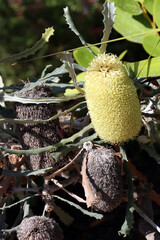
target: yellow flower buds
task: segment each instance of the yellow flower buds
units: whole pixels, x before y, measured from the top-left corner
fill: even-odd
[[[87,69],[85,77],[85,91],[87,104],[89,111],[92,123],[94,127],[96,132],[99,134],[100,138],[107,142],[114,144],[124,142],[137,136],[140,130],[142,122],[141,117],[140,105],[135,87],[128,75],[125,68],[122,63],[115,55],[109,54],[100,54],[95,58],[94,58],[90,65]]]

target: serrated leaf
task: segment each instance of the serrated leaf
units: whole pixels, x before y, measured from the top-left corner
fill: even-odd
[[[42,98],[31,98],[19,97],[14,94],[9,94],[2,92],[4,93],[0,93],[0,101],[5,102],[19,102],[25,104],[33,103],[36,104],[47,103],[45,104],[52,103],[57,103],[64,102],[77,99],[84,97],[84,95],[80,95],[68,97],[58,97]]]
[[[154,0],[144,0],[144,4],[148,12],[152,15],[153,15],[153,10]]]
[[[50,37],[54,34],[54,30],[53,27],[51,27],[46,29],[45,28],[45,33],[43,33],[41,38],[40,40],[36,42],[34,46],[19,53],[13,55],[9,57],[5,58],[1,60],[0,61],[1,62],[7,62],[22,59],[20,58],[25,58],[31,55],[33,55],[41,48],[42,48],[45,43],[48,42]]]
[[[138,15],[142,13],[142,10],[139,4],[134,0],[110,0],[115,3],[116,7],[118,7],[122,10],[132,15]]]
[[[159,11],[160,7],[160,0],[154,0],[153,10],[153,14],[154,20],[155,21],[157,26],[160,27],[160,15]]]
[[[148,60],[148,59],[136,62],[131,63],[127,62],[125,63],[130,72],[132,76],[132,78],[140,77],[143,78],[143,77],[156,76],[160,75],[160,57],[156,57]]]
[[[152,28],[149,22],[148,21],[142,14],[137,16],[133,16],[130,14],[124,11],[119,8],[117,8],[116,11],[116,16],[115,20],[114,29],[121,34],[126,37],[127,40],[138,43],[142,43],[143,39],[145,35],[142,34],[143,33],[149,32]],[[140,35],[135,36],[136,34],[140,34]],[[131,36],[134,35],[134,37]]]
[[[116,16],[115,13],[116,8],[114,4],[114,2],[107,1],[107,3],[105,0],[104,6],[103,4],[104,10],[102,11],[103,17],[103,21],[104,25],[103,36],[101,40],[102,43],[100,49],[100,53],[102,54],[106,52],[107,43],[106,42],[109,38],[109,36],[111,32],[114,22],[115,16]]]
[[[58,161],[61,156],[66,156],[69,152],[74,151],[77,147],[81,147],[83,144],[84,143],[90,141],[92,141],[98,137],[97,133],[94,133],[94,134],[87,137],[82,138],[81,140],[76,143],[70,144],[68,144],[64,146],[59,148],[58,151],[54,152],[52,152],[52,155],[55,159],[56,160]]]
[[[72,20],[69,12],[69,8],[67,7],[65,7],[64,10],[64,16],[68,25],[69,25],[69,27],[79,38],[81,42],[84,46],[88,46],[87,48],[89,52],[91,52],[94,56],[94,54],[91,49],[85,41],[81,34],[79,33],[74,24]]]
[[[80,207],[79,205],[72,202],[66,199],[60,197],[56,195],[53,195],[53,197],[65,202],[74,207],[82,212],[84,212],[82,213],[91,217],[93,217],[97,219],[101,219],[103,216],[103,215],[98,213],[90,212]]]
[[[152,56],[160,56],[160,37],[156,35],[147,35],[149,36],[145,36],[143,39],[143,46],[147,53]]]
[[[76,133],[71,136],[72,137],[62,139],[62,140],[54,145],[49,146],[36,149],[22,150],[15,150],[9,149],[3,146],[0,146],[0,150],[1,150],[5,153],[21,155],[25,155],[27,156],[32,154],[33,155],[41,153],[47,151],[53,150],[53,149],[55,150],[67,144],[67,143],[74,142],[78,137],[82,137],[84,133],[92,129],[93,127],[91,123],[89,125],[84,127],[83,129]]]
[[[89,66],[90,62],[94,59],[94,55],[87,50],[87,48],[80,48],[78,49],[77,49],[73,51],[73,55],[77,63],[82,66],[86,68]],[[99,54],[99,48],[94,46],[92,46],[89,44],[92,51],[97,55]]]

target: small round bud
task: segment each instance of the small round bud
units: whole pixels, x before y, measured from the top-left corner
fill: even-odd
[[[49,218],[41,216],[35,216],[31,217],[23,219],[23,220],[19,226],[17,232],[17,236],[18,240],[63,240],[63,234],[62,230],[58,224],[56,223],[54,219]]]
[[[93,202],[92,207],[97,211],[109,212],[116,208],[121,202],[122,200],[123,188],[122,186],[121,167],[117,160],[114,156],[114,152],[110,149],[103,148],[101,149],[94,149],[90,150],[87,156],[87,163],[86,172],[90,188],[91,188],[92,192],[96,199],[96,200],[97,201]]]

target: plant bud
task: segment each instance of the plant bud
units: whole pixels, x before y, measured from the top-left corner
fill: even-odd
[[[96,211],[105,212],[110,212],[114,209],[121,203],[122,199],[123,189],[121,173],[121,167],[117,160],[114,156],[114,154],[113,150],[104,148],[99,149],[97,148],[98,149],[93,149],[88,152],[87,156],[86,171],[87,179],[89,183],[89,186],[95,199],[95,201],[93,201],[91,205]],[[82,171],[83,173],[83,168]]]
[[[137,94],[136,89],[133,83],[129,78],[125,68],[122,63],[115,55],[109,54],[99,54],[91,63],[86,72],[85,79],[85,91],[87,104],[92,122],[96,132],[99,134],[100,138],[107,142],[114,144],[123,142],[127,141],[136,137],[140,130],[142,123],[141,116],[140,105]]]
[[[49,218],[42,216],[35,216],[31,217],[23,219],[23,220],[19,226],[17,232],[17,236],[18,240],[59,240],[63,240],[63,234],[62,230],[58,224],[59,223],[56,223],[54,219]]]
[[[59,121],[60,120],[56,119],[51,121],[42,123],[33,123],[17,124],[16,130],[21,144],[24,149],[37,149],[43,147],[50,146],[48,145],[53,145],[61,140],[61,138],[58,132],[59,126]],[[19,119],[28,119],[35,120],[39,119],[44,120],[52,117],[57,114],[55,104],[29,104],[15,103],[15,117]],[[28,167],[32,170],[38,170],[36,169],[46,168],[59,165],[63,165],[67,158],[61,157],[57,163],[50,153],[54,151],[48,151],[39,154],[27,156],[26,158]],[[41,98],[54,97],[52,90],[47,86],[40,85],[29,91],[22,92],[20,96],[22,97]]]

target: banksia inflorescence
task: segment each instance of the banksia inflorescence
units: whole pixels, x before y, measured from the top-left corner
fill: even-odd
[[[85,79],[85,91],[87,104],[92,122],[96,132],[99,134],[100,138],[107,142],[114,144],[123,142],[127,141],[136,137],[140,130],[142,122],[141,117],[140,105],[135,87],[128,75],[125,68],[122,63],[115,55],[109,54],[99,54],[91,63],[86,72]]]
[[[121,171],[121,166],[115,157],[112,149],[102,148],[98,148],[96,149],[92,149],[87,153],[86,170],[87,180],[89,184],[89,186],[95,199],[91,204],[91,205],[96,211],[105,212],[110,212],[114,209],[121,203],[122,199],[123,189]],[[85,187],[84,190],[86,190]],[[83,167],[82,170],[83,172]]]
[[[58,132],[60,131],[59,123],[58,119],[56,119],[51,121],[42,123],[33,123],[17,124],[17,128],[16,128],[20,142],[24,150],[25,149],[36,149],[50,145],[53,145],[61,140],[61,138]],[[28,119],[35,120],[40,119],[44,120],[48,119],[57,114],[56,108],[55,104],[29,104],[15,103],[15,117],[19,119]],[[52,157],[51,152],[45,152],[35,155],[31,155],[26,157],[28,167],[32,170],[38,170],[36,169],[46,168],[63,164],[66,160],[66,158],[61,157],[58,162],[54,161],[56,160]],[[54,95],[51,89],[47,86],[42,85],[34,88],[34,89],[27,91],[21,93],[20,96],[23,97],[42,98],[53,97]]]
[[[58,224],[59,223],[56,223],[54,219],[49,218],[42,216],[32,216],[34,217],[25,218],[21,223],[18,228],[17,232],[17,236],[18,240],[59,240],[63,240],[63,234],[62,230]]]

